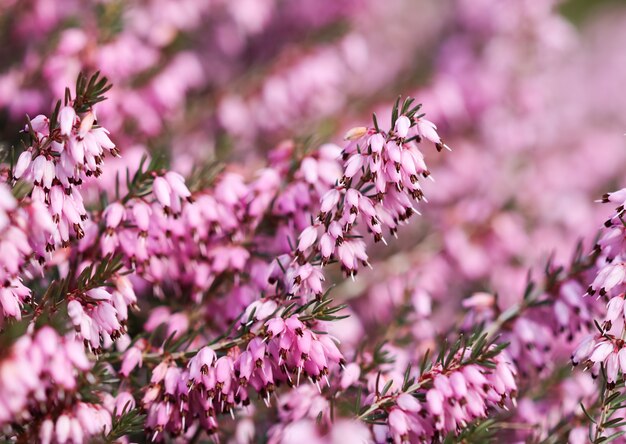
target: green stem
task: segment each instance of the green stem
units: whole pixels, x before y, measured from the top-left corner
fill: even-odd
[[[604,428],[602,426],[606,420],[607,415],[609,410],[609,405],[606,401],[612,394],[614,390],[607,390],[605,387],[602,392],[602,409],[600,417],[598,423],[596,424],[596,428],[593,441],[594,443],[598,441],[601,436],[602,432],[604,432]]]
[[[366,411],[356,417],[359,420],[364,420],[368,416],[377,410],[385,403],[398,396],[399,394],[395,394],[388,396],[382,397],[380,398],[372,404],[370,406]],[[401,394],[411,394],[415,392],[423,386],[424,382],[423,380],[415,383],[409,387],[404,391]]]

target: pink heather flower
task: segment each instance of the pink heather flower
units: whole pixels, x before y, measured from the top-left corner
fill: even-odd
[[[624,298],[621,296],[616,296],[618,297],[611,298],[607,304],[607,312],[605,318],[608,321],[614,321],[618,319],[618,317],[624,316],[623,314],[624,302]]]
[[[174,339],[178,339],[186,333],[189,327],[189,321],[188,316],[184,313],[171,313],[167,307],[159,307],[152,311],[152,312],[144,325],[145,330],[149,332],[155,331],[159,326],[164,325],[166,326],[166,336]]]
[[[423,388],[421,397],[401,392],[389,395],[394,404],[388,413],[388,428],[379,430],[377,436],[381,439],[388,437],[400,442],[404,440],[426,441],[466,426],[475,419],[487,417],[489,409],[502,406],[508,398],[513,400],[517,393],[514,368],[499,354],[495,359],[495,371],[489,371],[475,364],[464,365],[454,369],[442,369],[439,363],[420,377],[425,381],[432,381],[429,388]]]
[[[141,341],[126,350],[123,356],[121,369],[120,374],[127,378],[133,370],[137,367],[141,367],[142,365],[143,353],[142,349],[143,345]]]
[[[365,127],[354,127],[349,130],[348,130],[344,136],[344,139],[350,141],[357,140],[364,136],[367,132],[367,128]]]
[[[269,320],[266,324],[267,334],[268,332],[269,337],[275,336],[280,334],[284,332],[285,327],[285,323],[282,317],[274,318]]]
[[[365,424],[352,420],[341,419],[334,423],[331,432],[331,441],[333,444],[343,442],[347,436],[356,443],[364,443],[371,442],[372,438],[371,433]]]
[[[615,287],[624,283],[626,279],[626,263],[622,262],[616,262],[608,265],[602,268],[588,289],[588,293],[592,295],[599,291],[600,296],[610,292]]]
[[[436,144],[440,143],[440,139],[436,131],[436,125],[432,122],[426,119],[422,118],[417,120],[416,124],[420,136],[425,138]]]
[[[603,201],[606,202],[610,202],[618,204],[619,206],[623,206],[626,202],[626,188],[624,188],[617,191],[605,194],[603,197]]]
[[[207,347],[202,347],[198,352],[189,362],[188,369],[189,367],[189,372],[190,380],[200,382],[203,374],[207,374],[209,370],[213,365],[217,359],[215,352],[211,349]]]
[[[426,394],[426,400],[428,409],[430,413],[436,416],[441,416],[443,413],[443,396],[440,391],[434,389],[430,389]]]
[[[105,219],[107,228],[112,230],[118,227],[124,218],[125,209],[123,205],[116,202],[109,205],[104,211],[103,216]]]
[[[32,159],[32,154],[28,149],[20,154],[14,168],[13,172],[13,176],[16,180],[22,177],[23,175],[29,167],[31,163]]]
[[[398,436],[403,440],[407,439],[409,428],[407,417],[405,413],[400,409],[392,409],[389,414],[388,419],[390,429],[392,436]]]
[[[179,174],[172,171],[168,171],[164,176],[167,182],[170,186],[173,192],[179,197],[183,199],[187,199],[192,195],[185,184],[184,178]]]
[[[0,288],[0,305],[2,309],[4,316],[13,317],[19,320],[21,319],[21,301],[16,297],[14,293],[7,288]]]
[[[398,117],[396,121],[395,127],[395,131],[400,138],[404,138],[407,136],[409,129],[411,125],[411,122],[409,118],[403,115]]]
[[[365,163],[365,157],[358,153],[353,155],[347,160],[343,176],[347,179],[353,178],[361,169]],[[324,208],[328,207],[329,210],[331,207],[330,205],[326,206],[322,204],[322,212],[328,212],[323,210]],[[336,201],[333,205],[332,206],[336,205]]]
[[[60,444],[65,443],[69,440],[70,432],[71,423],[70,418],[66,415],[61,415],[57,420],[55,425],[56,439]]]
[[[321,269],[308,263],[301,266],[296,266],[288,270],[287,279],[293,282],[289,290],[290,294],[301,295],[313,294],[317,296],[321,295],[323,291],[322,283],[325,279]]]
[[[54,422],[50,419],[45,419],[42,423],[39,434],[39,438],[42,444],[49,444],[52,442],[54,430]]]
[[[65,136],[69,136],[73,128],[74,123],[76,119],[76,112],[72,106],[64,106],[59,113],[59,118],[60,128],[61,134]]]
[[[79,139],[84,139],[87,135],[92,129],[96,119],[94,113],[91,111],[85,115],[81,121],[78,134]]]
[[[0,412],[0,425],[38,413],[39,407],[48,403],[58,403],[61,398],[64,406],[71,406],[76,401],[71,394],[76,388],[78,374],[89,370],[92,365],[85,354],[82,344],[58,335],[52,328],[45,326],[33,334],[29,333],[23,336],[7,350],[7,354],[0,362],[0,398],[12,400],[4,406],[9,409],[10,416],[4,417]],[[44,442],[51,442],[54,438],[58,442],[67,442],[74,436],[79,436],[72,424],[72,415],[67,410],[52,414],[57,416],[44,420],[37,436]],[[46,398],[42,399],[42,392],[46,392]]]
[[[317,238],[317,226],[311,226],[303,230],[299,237],[298,250],[299,252],[303,252],[313,245]]]
[[[146,203],[142,201],[137,200],[133,202],[132,210],[135,222],[141,233],[145,233],[148,231],[150,223],[150,216],[153,210]]]
[[[257,300],[250,304],[246,309],[242,318],[242,323],[248,322],[249,319],[255,320],[262,320],[266,319],[270,316],[275,313],[278,307],[275,301],[271,300]]]
[[[614,347],[612,343],[608,342],[599,342],[595,347],[591,353],[589,359],[594,362],[601,362],[605,360],[609,355],[613,353]]]
[[[103,288],[95,288],[90,290],[89,290],[85,293],[90,297],[97,300],[103,300],[110,301],[111,299],[111,295],[108,291]]]
[[[619,367],[618,358],[618,354],[612,352],[607,358],[605,367],[607,380],[607,384],[611,386],[615,384],[617,380],[618,373]]]
[[[401,394],[397,399],[397,404],[403,411],[408,412],[417,413],[421,410],[421,406],[414,396],[406,394]]]
[[[336,206],[340,198],[340,194],[339,190],[335,189],[331,189],[323,196],[321,201],[320,208],[320,213],[325,214],[327,213]]]
[[[618,353],[618,359],[620,368],[622,372],[622,374],[626,373],[626,348],[622,348]]]
[[[171,199],[170,195],[172,190],[165,178],[159,176],[154,179],[153,187],[154,193],[157,199],[163,206],[167,208],[171,206]]]
[[[595,345],[595,342],[593,336],[587,336],[578,346],[575,350],[571,358],[574,365],[578,365],[581,361],[587,358],[591,353]]]
[[[350,363],[344,368],[340,382],[340,387],[344,390],[351,386],[359,380],[361,372],[360,366],[356,363]]]

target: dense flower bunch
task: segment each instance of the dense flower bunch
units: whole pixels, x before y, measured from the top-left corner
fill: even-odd
[[[624,441],[626,345],[625,189],[607,194],[600,200],[616,207],[612,215],[594,199],[623,182],[625,103],[621,98],[626,67],[622,53],[626,39],[623,6],[602,14],[604,1],[548,0],[416,2],[405,0],[156,0],[104,1],[0,0],[0,283],[0,438],[8,441],[56,443],[123,442],[415,443],[506,442],[595,444]],[[428,117],[416,101],[393,97],[406,90],[425,102]]]
[[[366,246],[355,227],[366,226],[375,241],[382,240],[383,225],[394,235],[398,224],[417,212],[411,201],[424,198],[417,177],[430,175],[418,148],[423,136],[443,148],[432,123],[417,115],[411,99],[395,104],[391,132],[382,132],[374,118],[375,128],[355,128],[347,133],[348,144],[343,151],[327,144],[319,153],[306,154],[295,172],[286,168],[279,149],[275,163],[249,184],[242,176],[225,173],[215,181],[215,188],[192,194],[180,174],[141,164],[131,181],[128,176],[124,197],[117,191],[113,201],[91,214],[86,211],[81,188],[89,176],[100,177],[105,150],[120,155],[104,129],[96,125],[94,104],[100,102],[109,85],[97,75],[78,78],[74,100],[67,89],[64,107],[59,102],[51,118],[40,116],[27,122],[31,145],[21,153],[7,180],[16,194],[21,185],[28,189],[18,200],[5,190],[5,225],[8,233],[19,205],[36,205],[47,224],[42,233],[36,231],[41,225],[21,226],[34,231],[33,239],[46,242],[32,246],[42,252],[39,265],[44,274],[54,270],[61,275],[41,298],[11,290],[14,299],[2,304],[7,315],[19,318],[21,305],[28,298],[33,307],[24,321],[32,329],[45,315],[61,328],[73,327],[71,346],[80,349],[85,371],[92,367],[80,344],[107,360],[112,342],[126,336],[129,308],[138,304],[133,275],[157,286],[179,285],[180,296],[197,305],[206,297],[220,304],[218,295],[232,298],[246,291],[245,299],[227,301],[239,320],[239,333],[216,344],[207,340],[219,331],[220,324],[202,329],[191,336],[174,329],[160,348],[151,341],[140,340],[124,352],[119,375],[128,379],[137,366],[142,367],[146,351],[163,360],[151,369],[150,384],[145,390],[139,406],[146,412],[144,427],[154,440],[195,430],[218,431],[217,416],[250,404],[250,389],[270,407],[272,394],[282,385],[298,388],[303,380],[330,386],[333,373],[339,373],[347,361],[325,328],[342,306],[332,306],[323,286],[322,264],[340,262],[345,272],[353,277],[361,262],[367,264]],[[55,413],[56,441],[79,440],[78,435],[69,438],[70,422],[79,409],[65,416]],[[307,226],[306,219],[294,225],[288,211],[290,194],[315,223]],[[49,441],[50,421],[28,428],[24,433]],[[178,322],[172,316],[161,320],[187,330],[199,327],[183,316]],[[182,270],[205,265],[208,284]],[[326,164],[337,174],[319,182],[315,169]],[[308,202],[290,192],[307,183]],[[237,282],[224,288],[219,279],[234,272]],[[154,313],[145,328],[152,332],[161,323]],[[27,265],[24,257],[24,266],[8,270],[17,280]],[[52,392],[45,402],[54,402],[63,396]],[[182,341],[169,351],[170,341],[184,336]],[[66,249],[60,257],[51,255],[60,246]],[[251,255],[262,255],[276,259],[253,260]],[[124,390],[120,398],[136,404]],[[111,433],[111,424],[98,430],[104,434]],[[286,190],[279,190],[280,180],[290,184]],[[325,231],[316,245],[318,227]],[[376,190],[372,198],[366,194],[368,188]],[[271,230],[260,225],[273,222]],[[289,240],[298,238],[295,249]],[[361,154],[360,144],[370,157]],[[192,291],[185,297],[184,286]],[[57,334],[47,326],[48,335]]]
[[[62,337],[51,327],[43,327],[33,334],[29,333],[22,336],[8,348],[0,366],[0,372],[3,381],[13,381],[9,383],[3,383],[1,388],[2,408],[0,415],[0,422],[4,424],[33,423],[39,431],[34,437],[41,442],[81,442],[111,430],[112,414],[100,403],[91,403],[77,398],[75,394],[81,383],[78,378],[84,377],[93,366],[86,354],[82,344],[67,337]]]
[[[33,258],[45,259],[47,240],[55,231],[55,225],[45,206],[38,202],[19,205],[6,184],[2,184],[0,191],[2,195],[1,224],[1,241],[2,251],[6,252],[1,259],[0,277],[3,283],[0,292],[0,302],[2,310],[2,319],[11,318],[21,319],[21,306],[31,299],[31,291],[24,285],[20,276],[25,270]],[[31,228],[35,232],[33,237],[30,232]]]
[[[211,348],[203,346],[189,362],[187,368],[180,369],[172,362],[163,362],[154,370],[151,380],[151,386],[142,399],[142,405],[147,411],[146,429],[154,433],[155,438],[164,431],[177,435],[184,431],[188,425],[198,420],[201,426],[210,432],[215,432],[218,427],[217,415],[225,413],[234,414],[234,409],[251,404],[249,390],[254,390],[269,408],[271,397],[280,384],[299,387],[301,378],[318,383],[323,378],[328,381],[329,368],[334,368],[343,358],[336,345],[327,335],[315,335],[297,317],[293,316],[284,320],[280,317],[270,319],[265,325],[267,342],[257,337],[248,343],[246,350],[236,355],[232,353],[218,358]]]
[[[479,365],[463,360],[463,355],[471,351],[462,348],[457,356],[452,357],[451,362],[438,363],[426,372],[422,373],[414,384],[405,389],[390,395],[373,395],[374,404],[367,409],[367,414],[380,405],[391,404],[388,408],[387,427],[378,427],[374,429],[376,441],[381,442],[390,438],[395,442],[436,440],[450,433],[461,433],[474,419],[486,417],[493,406],[504,407],[509,400],[515,398],[517,389],[514,370],[508,361],[499,356],[494,359],[492,370],[486,370]],[[422,398],[426,402],[418,402]],[[423,396],[417,398],[418,393]]]
[[[589,286],[585,295],[591,297],[597,296],[598,303],[600,299],[606,300],[606,311],[601,322],[596,321],[599,330],[583,339],[572,355],[572,361],[575,366],[582,362],[597,376],[602,368],[608,386],[613,388],[618,380],[618,372],[626,370],[626,351],[624,351],[624,300],[623,285],[626,281],[626,276],[622,259],[625,244],[624,227],[622,220],[623,207],[626,190],[621,190],[613,193],[609,193],[604,196],[603,201],[619,204],[616,214],[604,224],[606,228],[596,245],[596,249],[600,256],[598,260],[600,264],[595,277]]]

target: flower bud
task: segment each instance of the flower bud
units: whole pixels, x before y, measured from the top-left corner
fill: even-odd
[[[347,140],[356,140],[360,138],[366,134],[367,132],[367,127],[356,127],[352,128],[345,134],[344,139]]]

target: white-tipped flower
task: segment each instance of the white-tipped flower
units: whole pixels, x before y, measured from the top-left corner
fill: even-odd
[[[60,130],[62,135],[70,135],[76,118],[76,113],[73,107],[69,106],[65,106],[60,110],[59,115],[59,120]]]
[[[32,160],[32,153],[27,150],[20,154],[14,168],[13,175],[15,179],[20,179],[30,165]]]

